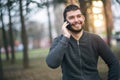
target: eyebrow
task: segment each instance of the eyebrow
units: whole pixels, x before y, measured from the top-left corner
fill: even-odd
[[[79,15],[84,15],[82,14],[76,14]],[[72,15],[68,17],[74,16],[74,15]],[[75,15],[75,16],[76,16],[77,15]]]

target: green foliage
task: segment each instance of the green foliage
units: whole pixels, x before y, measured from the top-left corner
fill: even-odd
[[[67,1],[65,0],[53,0],[54,3],[65,3]]]

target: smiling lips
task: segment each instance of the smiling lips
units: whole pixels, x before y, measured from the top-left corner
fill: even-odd
[[[80,22],[76,22],[72,24],[74,26],[80,24],[82,25],[83,23],[81,20]]]

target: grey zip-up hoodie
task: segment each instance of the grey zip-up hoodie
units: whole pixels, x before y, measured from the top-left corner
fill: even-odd
[[[105,43],[98,35],[90,33],[84,31],[82,37],[78,41],[76,40],[72,37],[69,39],[62,35],[54,39],[54,41],[51,47],[48,55],[46,59],[46,61],[49,67],[54,68],[56,68],[60,66],[61,65],[63,76],[62,75],[62,80],[101,80],[99,76],[98,70],[97,69],[97,65],[99,56],[103,59],[108,66],[109,69],[108,74],[108,80],[118,80],[119,78],[119,63],[117,59],[110,49]]]

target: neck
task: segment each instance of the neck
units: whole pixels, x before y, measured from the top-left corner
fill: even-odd
[[[72,37],[77,40],[79,40],[81,37],[83,33],[83,29],[81,32],[77,33],[71,32]]]

